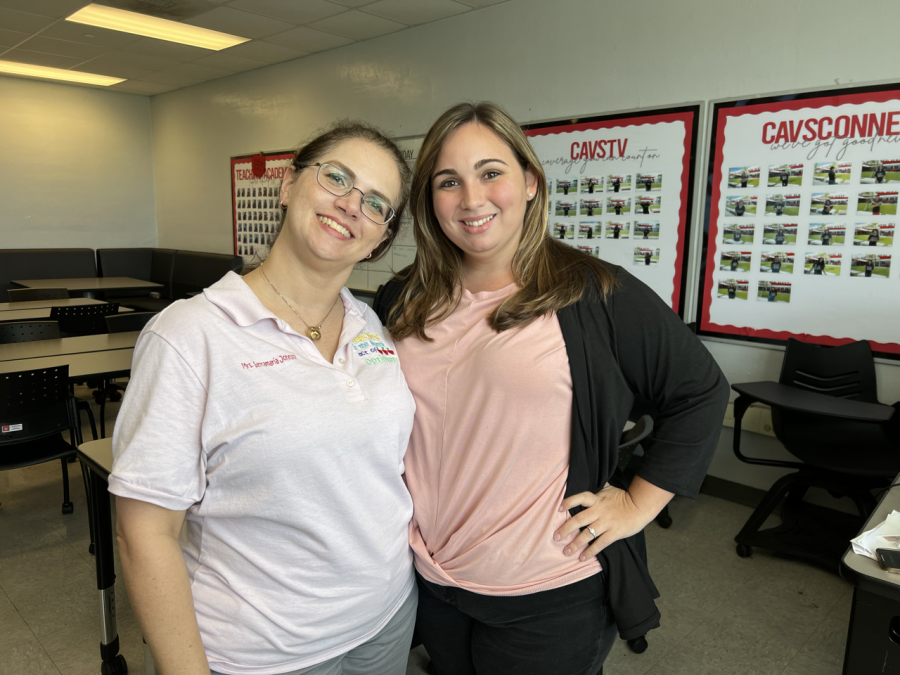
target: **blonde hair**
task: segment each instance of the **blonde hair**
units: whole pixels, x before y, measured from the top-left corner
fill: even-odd
[[[511,149],[523,171],[532,170],[537,178],[535,197],[527,202],[519,247],[512,261],[512,271],[519,289],[502,303],[489,319],[490,327],[499,332],[525,324],[577,302],[585,294],[591,272],[596,279],[599,299],[604,299],[616,284],[614,273],[606,264],[551,238],[548,231],[548,186],[541,163],[520,126],[498,105],[488,102],[458,104],[441,115],[426,135],[416,162],[410,199],[417,250],[414,263],[398,275],[404,286],[400,298],[389,314],[387,328],[397,340],[413,335],[429,341],[424,329],[440,322],[452,313],[459,303],[458,291],[462,286],[463,253],[443,232],[433,208],[432,177],[443,144],[452,132],[468,123],[477,123],[490,130]]]

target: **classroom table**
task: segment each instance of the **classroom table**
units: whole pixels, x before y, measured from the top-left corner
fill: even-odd
[[[44,320],[50,320],[53,307],[47,307],[45,308],[37,308],[14,310],[0,311],[0,323],[9,322],[25,321]],[[127,313],[135,311],[131,308],[119,306],[118,313]],[[108,304],[104,301],[97,301],[93,301],[97,303]]]
[[[90,379],[110,379],[129,375],[134,348],[123,348],[114,350],[21,359],[16,360],[0,361],[0,374],[69,365],[69,381],[74,382]]]
[[[78,297],[80,298],[55,299],[0,303],[0,312],[28,309],[36,309],[51,308],[55,306],[78,306],[98,304],[106,304],[107,301],[90,298]]]
[[[133,349],[141,331],[130,331],[119,333],[101,334],[23,342],[0,345],[0,362],[58,356],[127,349]]]
[[[88,277],[86,278],[42,279],[29,279],[11,280],[12,284],[20,287],[40,289],[45,288],[64,288],[70,292],[78,292],[88,298],[95,298],[98,293],[126,290],[134,290],[163,288],[163,284],[127,277]]]
[[[843,675],[868,675],[872,673],[900,673],[900,574],[886,572],[877,561],[854,553],[851,546],[843,556],[840,568],[841,576],[854,586],[852,607],[844,659]],[[883,521],[894,510],[900,510],[900,487],[893,487],[886,491],[860,533],[873,528]],[[900,475],[892,483],[900,482]]]

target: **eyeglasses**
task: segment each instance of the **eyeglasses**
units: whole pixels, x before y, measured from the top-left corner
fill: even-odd
[[[355,189],[361,194],[361,211],[371,221],[380,225],[386,225],[395,215],[394,210],[387,200],[374,193],[364,193],[354,186],[352,177],[343,169],[330,163],[317,163],[308,165],[299,165],[298,169],[314,166],[318,167],[317,178],[318,184],[335,196],[345,196]]]

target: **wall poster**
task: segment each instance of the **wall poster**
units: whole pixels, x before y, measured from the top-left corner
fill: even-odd
[[[692,197],[699,105],[525,125],[525,131],[542,162],[547,177],[550,208],[548,227],[552,236],[593,256],[623,267],[654,289],[670,307],[682,315],[687,268],[686,258]]]
[[[245,264],[249,263],[257,253],[265,255],[274,240],[276,228],[280,221],[281,215],[279,192],[285,168],[289,166],[294,155],[294,151],[280,151],[265,154],[265,171],[261,177],[257,178],[252,173],[252,155],[245,155],[231,158],[234,254],[242,256]]]
[[[712,113],[708,197],[709,230],[704,241],[698,323],[700,334],[779,342],[792,337],[819,344],[835,345],[866,338],[879,355],[900,358],[900,264],[894,244],[900,176],[900,85],[889,85],[715,103]]]

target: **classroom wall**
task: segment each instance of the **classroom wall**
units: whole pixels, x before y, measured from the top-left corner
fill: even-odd
[[[878,31],[872,27],[894,25],[900,20],[900,3],[859,0],[850,6],[842,0],[683,0],[679,2],[635,2],[631,0],[514,0],[482,10],[359,44],[207,83],[152,98],[153,150],[160,246],[227,252],[232,251],[229,156],[292,147],[318,127],[340,117],[362,117],[399,136],[422,134],[441,111],[459,100],[489,99],[500,103],[522,122],[790,90],[885,80],[898,77],[893,60],[867,48]],[[782,357],[780,350],[709,341],[708,346],[732,383],[777,378]],[[725,429],[711,474],[766,489],[780,472],[739,464],[731,455],[731,430]],[[883,401],[900,400],[900,367],[886,363],[877,366]],[[784,457],[785,453],[775,440],[753,434],[747,437],[745,451]]]
[[[0,173],[0,248],[108,247],[155,246],[157,241],[152,164],[150,102],[148,97],[32,80],[0,76],[0,147],[3,151]]]

